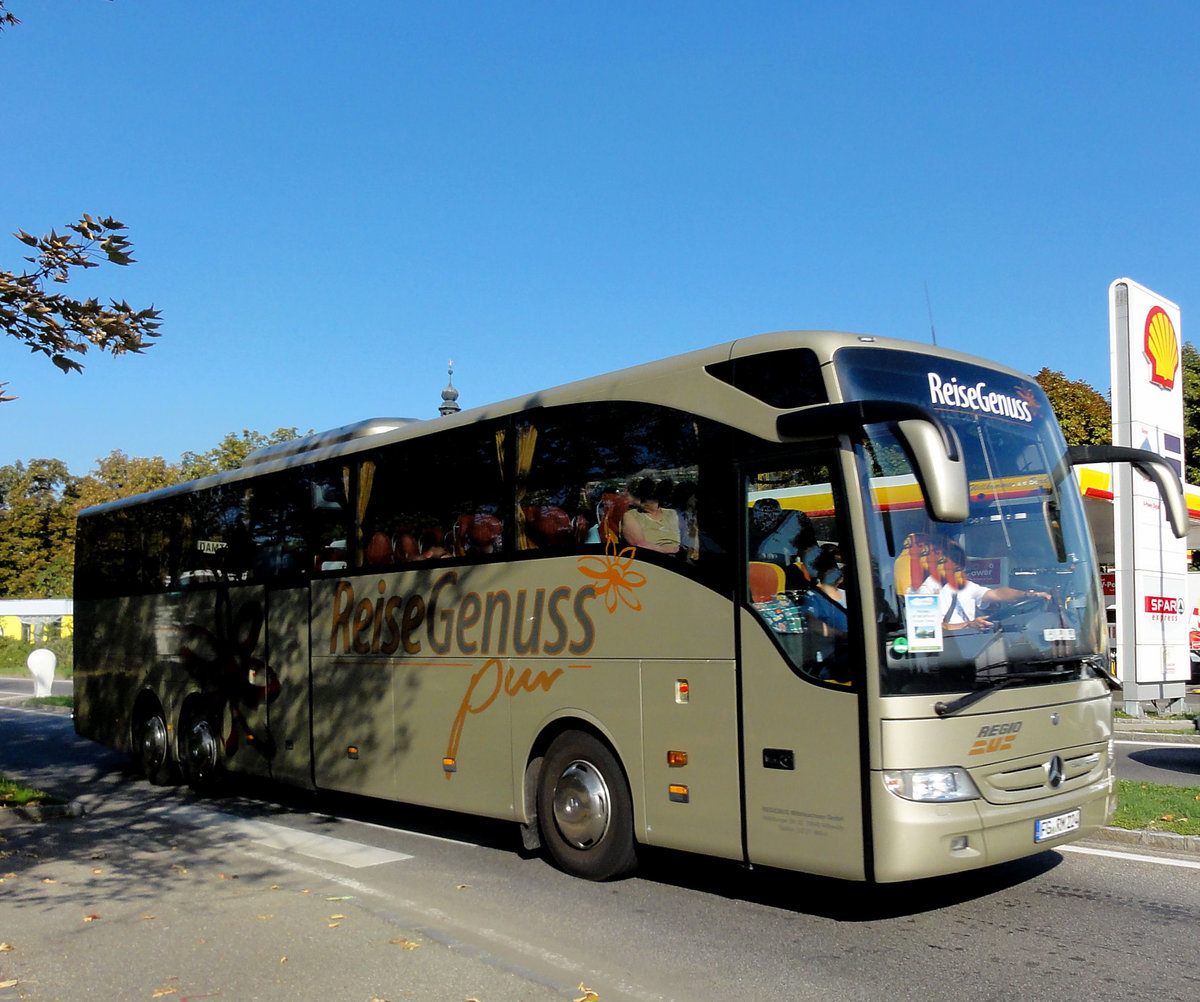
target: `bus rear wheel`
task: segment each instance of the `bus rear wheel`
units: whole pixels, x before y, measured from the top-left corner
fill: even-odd
[[[633,832],[631,799],[625,778],[615,757],[608,747],[590,734],[579,731],[566,731],[553,740],[544,758],[538,790],[538,821],[543,844],[555,862],[565,871],[592,880],[607,880],[630,872],[636,865],[636,847]]]
[[[205,795],[213,793],[219,786],[221,771],[218,732],[209,715],[202,710],[194,710],[187,714],[181,735],[182,749],[181,762],[185,778],[189,786],[198,794]]]
[[[155,707],[147,712],[139,721],[135,729],[135,755],[142,771],[149,782],[154,785],[169,785],[175,778],[173,764],[170,757],[169,734],[164,714],[159,708]]]

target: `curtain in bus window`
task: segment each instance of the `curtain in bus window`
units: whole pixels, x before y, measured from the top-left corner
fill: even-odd
[[[356,563],[362,565],[364,556],[364,541],[363,522],[370,500],[375,475],[376,465],[372,460],[365,460],[360,463],[359,469],[357,502],[356,509]]]
[[[526,521],[524,509],[524,501],[527,495],[529,475],[532,468],[538,434],[537,428],[530,423],[520,423],[517,428],[517,462],[515,492],[516,505],[514,515],[517,548],[523,550],[531,547],[526,530]]]

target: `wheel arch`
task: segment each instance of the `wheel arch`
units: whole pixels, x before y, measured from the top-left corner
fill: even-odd
[[[536,831],[537,819],[537,790],[542,764],[547,750],[556,738],[568,731],[580,731],[589,734],[605,745],[615,758],[631,798],[635,833],[639,833],[641,812],[636,789],[631,779],[627,762],[612,734],[596,719],[583,711],[570,710],[548,720],[542,724],[526,755],[522,787],[519,820],[522,824],[523,830],[527,827]]]

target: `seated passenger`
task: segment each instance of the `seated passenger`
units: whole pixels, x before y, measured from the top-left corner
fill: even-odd
[[[824,544],[811,562],[816,578],[812,588],[804,593],[802,600],[809,624],[809,633],[813,637],[817,661],[823,666],[819,671],[822,677],[831,677],[831,662],[844,660],[846,641],[849,629],[845,593],[843,589],[844,573],[839,550],[834,544]]]
[[[661,507],[658,487],[652,479],[646,478],[629,485],[628,493],[631,504],[621,521],[621,533],[626,542],[634,546],[670,554],[678,553],[681,545],[678,515],[673,509]]]

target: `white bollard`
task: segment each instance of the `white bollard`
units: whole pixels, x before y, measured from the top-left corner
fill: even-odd
[[[34,678],[34,698],[50,696],[57,663],[57,657],[53,651],[46,649],[35,649],[27,658],[27,666]]]

